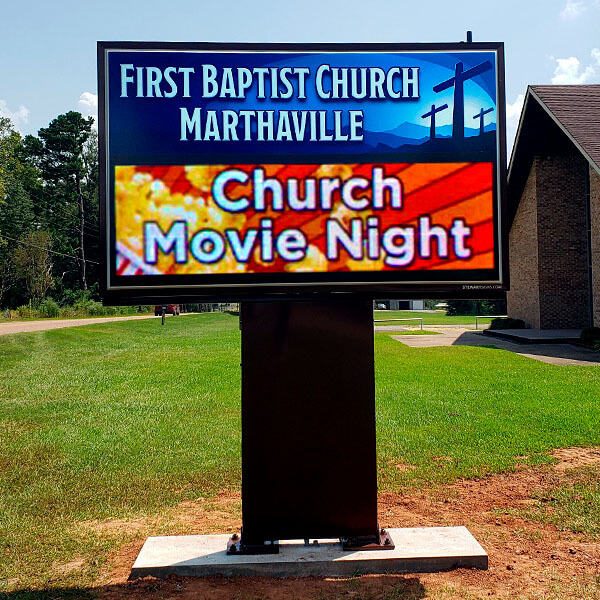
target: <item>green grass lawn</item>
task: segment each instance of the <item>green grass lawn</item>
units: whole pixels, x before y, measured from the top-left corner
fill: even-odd
[[[237,317],[224,313],[169,319],[163,328],[157,320],[137,320],[0,337],[0,593],[15,587],[80,584],[93,581],[109,551],[122,538],[105,536],[81,525],[81,521],[160,514],[180,501],[240,487],[240,336]],[[516,456],[529,455],[531,463],[548,461],[547,451],[556,447],[600,444],[600,369],[593,367],[556,367],[493,348],[453,347],[411,349],[383,334],[375,334],[378,455],[381,489],[400,489],[421,484],[432,485],[514,468]],[[82,556],[87,565],[81,570],[58,576],[52,566]],[[399,462],[414,465],[412,471],[395,467]]]
[[[562,531],[571,531],[584,533],[595,539],[600,539],[600,469],[597,465],[574,469],[569,473],[569,486],[562,485],[548,490],[535,492],[532,499],[536,500],[535,506],[519,513],[530,519],[552,524]]]
[[[383,310],[374,310],[374,320],[386,319],[409,318],[422,317],[424,325],[475,325],[475,316],[447,316],[444,311],[432,312],[402,311]],[[489,324],[492,319],[479,319],[479,324]],[[411,322],[407,321],[406,324],[412,326],[418,326],[420,322],[416,321]]]

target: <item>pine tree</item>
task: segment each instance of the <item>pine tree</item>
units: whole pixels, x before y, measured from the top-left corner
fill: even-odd
[[[79,258],[79,276],[81,288],[85,291],[88,287],[86,269],[86,260],[85,237],[87,212],[86,207],[91,204],[90,191],[93,186],[89,185],[89,169],[86,170],[86,146],[91,134],[93,118],[84,118],[79,112],[71,111],[57,117],[45,128],[40,129],[38,134],[43,143],[40,159],[40,165],[44,180],[51,188],[52,201],[47,204],[47,219],[56,223],[69,221],[74,212],[77,216],[76,223],[78,238],[77,250]],[[68,247],[65,253],[69,253]]]

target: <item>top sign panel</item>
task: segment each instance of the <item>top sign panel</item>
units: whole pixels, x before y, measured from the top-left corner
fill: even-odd
[[[498,44],[380,46],[231,46],[200,44],[99,44],[99,66],[102,218],[105,247],[107,301],[194,297],[237,298],[342,291],[374,296],[440,292],[479,296],[505,289],[501,183],[504,178],[504,112],[502,47]]]

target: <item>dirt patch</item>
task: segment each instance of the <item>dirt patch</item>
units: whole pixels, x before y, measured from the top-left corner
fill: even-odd
[[[97,520],[86,521],[80,522],[83,527],[91,529],[97,533],[102,534],[108,534],[133,533],[148,527],[149,523],[149,520],[145,518],[141,518],[137,519],[113,519],[101,521]]]
[[[104,590],[101,594],[102,598],[116,600],[123,598],[145,599],[220,600],[298,600],[302,599],[323,600],[342,598],[358,600],[414,600],[427,597],[424,586],[417,576],[386,575],[370,575],[349,579],[333,579],[312,577],[276,579],[261,577],[250,577],[226,579],[217,577],[200,579],[173,577],[167,580],[157,580],[153,579],[139,580],[128,585],[125,594],[123,588],[111,587]]]
[[[432,459],[437,463],[452,462],[455,460],[451,457],[443,455],[438,455],[440,456],[433,456]],[[450,416],[458,416],[458,414],[456,413],[449,413]]]
[[[600,448],[586,448],[574,447],[572,448],[566,448],[557,450],[552,453],[553,457],[558,459],[559,461],[555,466],[556,470],[563,471],[571,468],[584,467],[600,463]]]
[[[66,563],[57,563],[53,565],[52,570],[55,573],[62,575],[66,575],[72,572],[82,569],[85,565],[85,559],[81,558],[76,558]]]
[[[111,567],[101,578],[102,583],[117,584],[127,580],[132,566],[147,536],[164,534],[173,535],[200,535],[239,532],[241,527],[241,493],[237,491],[222,491],[217,496],[209,498],[200,498],[195,501],[185,501],[172,508],[163,516],[144,519],[125,520],[91,521],[84,524],[96,530],[112,533],[124,532],[128,522],[132,524],[130,532],[136,534],[136,539],[120,547],[110,558]]]
[[[410,472],[416,470],[416,466],[410,464],[404,463],[396,463],[392,466],[400,472],[404,473],[406,472]]]
[[[462,598],[475,600],[483,598],[530,599],[547,598],[600,599],[600,544],[584,535],[558,531],[553,525],[532,523],[519,516],[519,509],[532,506],[532,493],[564,485],[569,481],[568,468],[600,462],[598,449],[577,449],[571,448],[553,454],[561,460],[557,465],[521,468],[514,473],[460,482],[432,490],[402,493],[380,493],[379,498],[379,523],[385,527],[441,526],[466,525],[489,554],[489,571],[463,570],[429,574],[363,576],[349,579],[307,578],[272,579],[259,577],[223,578],[171,578],[167,580],[146,579],[127,583],[129,571],[144,541],[141,537],[119,549],[112,558],[112,568],[97,591],[102,598],[114,599],[125,597],[138,599],[179,598],[260,600],[348,598],[362,600],[430,598],[436,600]],[[169,517],[173,526],[169,533],[213,533],[237,530],[241,524],[239,494],[227,492],[214,499],[180,504]],[[569,467],[561,467],[568,460]]]
[[[102,534],[134,533],[168,526],[174,535],[179,533],[200,534],[235,531],[241,526],[241,493],[237,491],[222,491],[217,496],[210,498],[199,498],[195,501],[183,501],[159,517],[147,517],[132,519],[91,520],[80,522],[81,526]],[[231,520],[238,515],[238,520]]]

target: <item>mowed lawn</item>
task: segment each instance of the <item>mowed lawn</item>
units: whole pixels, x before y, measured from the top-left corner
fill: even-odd
[[[403,318],[404,319],[408,318],[412,319],[419,318],[423,318],[423,325],[457,325],[471,327],[475,325],[475,316],[447,316],[444,311],[427,312],[400,310],[374,310],[374,320],[382,320]],[[418,320],[404,322],[399,324],[416,327],[420,325]],[[486,319],[479,319],[479,324],[489,324],[492,319],[488,318]],[[394,325],[391,322],[387,325]],[[381,325],[386,325],[386,323],[381,323]]]
[[[225,313],[169,318],[162,328],[159,319],[121,322],[0,337],[0,593],[7,590],[90,584],[105,564],[109,550],[127,538],[81,525],[86,521],[159,515],[181,501],[240,487],[240,336],[237,317]],[[600,444],[600,367],[556,367],[493,348],[456,347],[411,349],[379,332],[375,337],[379,476],[381,489],[399,489],[419,485],[427,486],[512,469],[520,456],[534,463],[551,460],[546,453],[556,447]],[[82,558],[82,568],[68,570],[57,568],[75,557]]]

